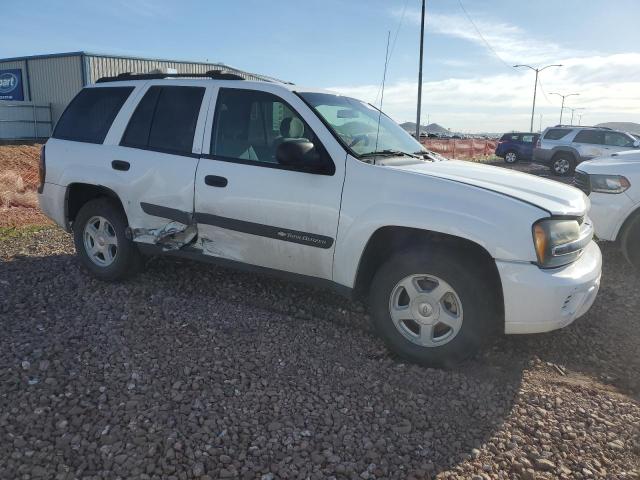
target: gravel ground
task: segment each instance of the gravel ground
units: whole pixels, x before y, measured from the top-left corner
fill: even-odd
[[[605,268],[601,292],[591,312],[568,328],[551,334],[502,338],[482,356],[454,370],[424,369],[392,358],[371,331],[364,308],[328,292],[182,260],[152,259],[142,275],[122,284],[103,284],[78,269],[69,235],[51,226],[0,235],[0,418],[0,478],[113,479],[274,478],[525,478],[640,478],[640,378],[638,314],[640,303],[637,278],[612,246],[603,245]]]

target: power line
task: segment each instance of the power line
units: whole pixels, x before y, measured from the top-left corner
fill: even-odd
[[[513,67],[506,62],[496,51],[491,45],[485,38],[467,11],[462,2],[462,0],[458,0],[459,5],[469,21],[472,25],[481,39],[485,44],[489,50],[493,53],[496,58],[509,69],[511,70]]]

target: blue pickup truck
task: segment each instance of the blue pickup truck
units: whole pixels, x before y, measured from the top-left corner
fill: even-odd
[[[539,134],[531,133],[525,133],[512,132],[503,135],[498,142],[495,153],[499,157],[503,158],[507,164],[512,164],[521,161],[531,161],[534,147],[539,137]]]

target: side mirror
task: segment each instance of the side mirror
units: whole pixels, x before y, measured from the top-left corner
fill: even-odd
[[[276,158],[279,164],[287,166],[294,167],[299,170],[311,173],[328,174],[332,173],[328,172],[327,163],[323,161],[322,155],[318,152],[313,143],[306,140],[290,140],[282,143],[278,146],[276,153]]]
[[[633,142],[633,147],[636,148],[640,148],[640,140],[637,140]]]

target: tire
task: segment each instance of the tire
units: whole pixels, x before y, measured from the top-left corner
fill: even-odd
[[[472,356],[482,347],[498,335],[501,322],[497,300],[498,296],[482,287],[488,285],[486,272],[474,261],[459,250],[435,248],[427,252],[422,248],[412,248],[391,257],[379,268],[374,277],[369,294],[369,308],[374,326],[391,351],[409,361],[428,366],[443,367],[453,366]],[[418,287],[412,296],[404,286],[408,284]],[[449,323],[441,324],[442,319]],[[425,335],[428,341],[422,341]]]
[[[504,159],[505,163],[510,164],[514,164],[518,162],[519,161],[519,157],[516,151],[511,150],[507,152],[506,153]]]
[[[558,176],[566,176],[572,174],[575,168],[575,159],[570,155],[564,154],[560,154],[553,157],[550,167],[553,173]]]
[[[636,269],[640,272],[640,214],[636,214],[634,218],[631,219],[629,224],[626,226],[621,238],[621,248],[624,255],[628,262]]]
[[[142,265],[142,257],[134,243],[126,237],[127,221],[126,216],[119,205],[107,198],[99,198],[88,202],[80,209],[73,224],[73,235],[76,252],[81,265],[85,268],[95,277],[101,280],[111,282],[120,280],[130,277],[139,271]],[[92,244],[94,248],[93,254],[91,250]]]

